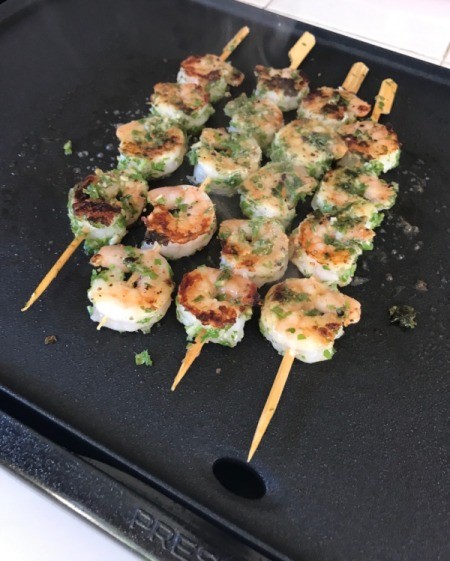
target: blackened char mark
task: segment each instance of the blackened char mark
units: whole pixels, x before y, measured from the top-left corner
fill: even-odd
[[[92,198],[84,191],[89,185],[97,182],[99,178],[95,175],[90,175],[81,182],[76,185],[72,207],[75,216],[82,218],[94,223],[99,223],[105,226],[109,226],[113,221],[117,215],[121,214],[121,207],[113,205],[101,199]]]

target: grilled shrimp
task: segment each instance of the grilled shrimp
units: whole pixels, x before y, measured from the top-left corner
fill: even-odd
[[[235,68],[230,64],[220,59],[220,57],[212,54],[204,55],[193,55],[182,61],[177,78],[178,83],[192,83],[197,84],[204,88],[209,94],[212,102],[216,102],[228,94],[228,86],[238,87],[244,79],[244,74]]]
[[[257,78],[257,83],[255,91],[255,96],[261,99],[266,99],[274,103],[283,111],[290,111],[297,108],[300,100],[309,92],[309,80],[302,71],[288,68],[278,69],[257,65],[255,68],[255,74]]]
[[[132,170],[140,173],[144,179],[153,179],[168,176],[181,165],[187,149],[187,143],[185,133],[179,127],[160,117],[153,116],[119,126],[116,132],[120,142],[119,150],[120,154],[118,168]]]
[[[383,172],[386,172],[398,165],[400,156],[400,144],[396,133],[388,126],[368,120],[364,120],[350,124],[342,125],[338,130],[345,142],[348,148],[347,154],[339,163],[340,166],[352,168],[361,168],[365,171],[373,172],[378,175]]]
[[[284,274],[287,268],[289,259],[288,253],[289,249],[289,239],[285,233],[282,225],[278,220],[262,218],[256,218],[251,220],[233,219],[226,220],[221,223],[218,236],[222,246],[220,267],[229,268],[234,272],[252,280],[258,287],[279,280]]]
[[[103,321],[102,325],[111,329],[123,332],[141,331],[147,334],[153,325],[164,317],[171,303],[171,297],[174,287],[171,268],[167,261],[155,250],[142,251],[138,249],[121,245],[102,247],[99,252],[92,257],[90,263],[97,268],[93,270],[88,297],[92,305],[89,309],[91,319],[96,322]]]
[[[199,142],[191,146],[191,150],[188,155],[190,162],[195,165],[194,170],[194,181],[199,184],[209,177],[211,181],[208,186],[208,190],[213,193],[232,197],[236,192],[236,187],[246,179],[250,173],[256,170],[259,166],[261,158],[261,150],[256,140],[236,133],[229,133],[223,128],[218,129],[206,128],[202,131]]]
[[[343,328],[360,320],[361,307],[359,302],[324,284],[313,278],[306,279],[290,278],[272,287],[267,294],[262,307],[260,321],[260,329],[265,338],[269,340],[277,351],[282,355],[291,350],[297,359],[307,363],[312,363],[331,359],[335,351],[334,346],[334,341],[343,335]]]
[[[210,116],[214,113],[214,109],[210,102],[210,95],[200,86],[193,83],[157,83],[154,87],[154,92],[150,98],[152,109],[152,113],[168,119],[178,124],[188,132],[193,133],[199,132]]]
[[[277,132],[271,148],[270,158],[275,161],[289,161],[293,164],[305,166],[311,176],[318,178],[329,168],[333,160],[342,158],[347,151],[346,144],[333,128],[318,121],[294,120]]]
[[[176,303],[178,320],[185,326],[189,339],[195,339],[200,333],[204,342],[213,342],[232,347],[243,339],[245,322],[252,316],[252,307],[257,301],[257,287],[253,282],[240,275],[234,274],[229,270],[223,270],[202,266],[184,275],[179,288]]]
[[[337,283],[340,287],[349,284],[356,268],[357,259],[364,249],[372,249],[372,241],[375,233],[366,227],[364,218],[338,215],[336,216],[309,214],[291,234],[290,239],[290,248],[291,260],[305,276],[313,276],[320,281],[331,284]]]
[[[164,187],[151,190],[148,195],[148,199],[154,208],[150,215],[142,219],[147,229],[142,247],[144,249],[158,247],[161,254],[170,259],[176,259],[190,255],[200,250],[208,244],[217,226],[214,205],[206,193],[191,185],[182,185],[171,187]]]
[[[295,208],[300,199],[304,200],[306,196],[312,193],[317,184],[316,180],[311,177],[303,166],[294,166],[287,162],[270,162],[252,174],[238,187],[238,191],[241,196],[240,203],[241,209],[244,215],[250,218],[262,217],[267,218],[276,218],[287,228],[295,216]]]
[[[298,117],[306,119],[315,119],[323,122],[331,126],[338,126],[344,123],[354,122],[358,118],[362,118],[368,115],[371,109],[371,105],[359,98],[353,93],[349,92],[342,88],[321,87],[310,93],[301,100],[298,110]]]
[[[90,175],[83,181],[77,184],[69,191],[68,206],[68,213],[73,233],[77,236],[83,235],[85,239],[84,246],[87,253],[93,253],[103,246],[116,244],[123,238],[127,231],[127,227],[137,220],[146,204],[146,198],[148,190],[147,184],[134,174],[123,171],[114,170],[106,172],[97,169],[94,174]]]
[[[372,228],[376,227],[381,221],[383,214],[377,211],[391,208],[395,202],[398,188],[396,183],[389,184],[372,173],[359,173],[353,169],[341,168],[327,172],[312,200],[312,209],[319,210],[323,213],[336,214],[344,212],[351,215],[367,217],[367,227]]]
[[[248,98],[245,93],[230,101],[225,105],[224,110],[225,115],[231,117],[229,128],[229,132],[235,132],[255,138],[264,153],[267,151],[274,138],[275,134],[283,125],[283,114],[276,104],[266,99],[259,99],[255,97]]]

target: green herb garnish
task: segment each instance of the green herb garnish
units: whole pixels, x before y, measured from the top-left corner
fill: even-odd
[[[148,352],[148,350],[145,350],[140,353],[135,354],[135,364],[139,366],[140,365],[152,366],[153,362]]]
[[[73,141],[69,140],[63,145],[64,154],[67,156],[72,154],[72,142]]]
[[[389,308],[390,319],[390,323],[398,323],[402,327],[411,329],[415,328],[417,324],[416,319],[416,313],[415,309],[411,306],[407,305],[397,306],[396,305]]]

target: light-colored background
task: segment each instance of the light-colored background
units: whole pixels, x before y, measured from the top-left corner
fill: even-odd
[[[436,64],[450,68],[450,0],[242,0],[245,3],[339,33],[343,33],[351,37]]]
[[[281,14],[424,60],[450,68],[450,0],[244,0],[249,4]],[[32,487],[5,469],[0,467],[0,560],[5,561],[96,561],[102,558],[114,561],[136,561],[137,556],[52,499]]]

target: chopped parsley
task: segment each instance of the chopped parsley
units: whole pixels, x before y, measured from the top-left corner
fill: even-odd
[[[68,140],[63,146],[64,153],[67,157],[67,155],[71,155],[73,153],[72,150],[72,141],[70,140]]]
[[[321,311],[316,308],[313,308],[313,309],[305,311],[304,310],[304,315],[308,316],[309,317],[313,317],[321,315],[323,315]]]
[[[395,305],[389,308],[390,319],[390,323],[398,323],[400,327],[411,329],[415,328],[417,324],[416,319],[416,311],[413,307],[408,305],[404,305],[398,306]]]
[[[283,310],[280,306],[277,305],[272,308],[271,309],[272,312],[276,314],[276,315],[279,319],[283,319],[289,316],[293,312]]]
[[[139,366],[142,365],[148,366],[152,366],[153,362],[148,352],[148,350],[145,350],[140,353],[136,353],[135,356],[135,364]]]

